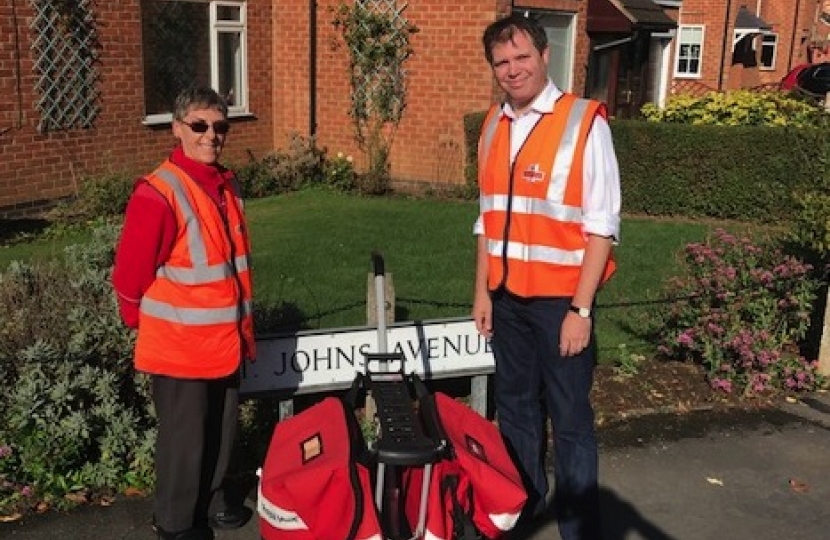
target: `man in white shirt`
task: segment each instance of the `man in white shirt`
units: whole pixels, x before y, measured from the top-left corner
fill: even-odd
[[[595,362],[594,307],[596,292],[616,270],[611,249],[619,237],[620,185],[617,162],[603,104],[561,92],[547,77],[548,47],[545,30],[529,18],[514,15],[490,24],[483,34],[484,53],[507,100],[491,109],[484,123],[479,148],[480,215],[475,227],[478,243],[473,317],[479,332],[490,339],[496,360],[495,395],[499,426],[524,477],[528,492],[527,519],[544,511],[549,486],[544,465],[547,442],[545,423],[550,416],[554,438],[554,507],[562,540],[595,540],[601,538],[598,491],[598,455],[590,393]]]

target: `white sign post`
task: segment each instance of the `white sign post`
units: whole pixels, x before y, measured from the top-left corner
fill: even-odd
[[[830,376],[830,290],[828,290],[825,305],[825,310],[823,318],[823,326],[821,334],[818,358],[818,372],[825,376]]]

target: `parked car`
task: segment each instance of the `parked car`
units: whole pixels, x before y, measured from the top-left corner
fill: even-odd
[[[830,62],[824,62],[813,64],[803,64],[795,67],[781,80],[780,87],[783,90],[791,90],[803,92],[811,96],[823,99],[830,90]]]
[[[779,84],[780,90],[787,90],[785,91],[793,90],[797,85],[797,78],[799,74],[812,64],[808,63],[804,63],[795,66],[782,78]]]

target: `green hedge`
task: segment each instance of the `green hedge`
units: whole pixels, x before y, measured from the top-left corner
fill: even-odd
[[[465,181],[468,186],[473,186],[477,185],[477,175],[478,171],[477,158],[477,144],[483,122],[486,116],[486,111],[476,111],[465,115],[463,119],[465,139],[465,156],[466,160],[465,165]]]
[[[826,130],[804,128],[699,126],[627,120],[612,120],[611,125],[621,174],[624,213],[699,218],[703,217],[764,222],[792,217],[796,194],[820,189],[826,184],[827,158],[830,154],[830,137]],[[466,182],[474,182],[477,175],[477,139],[484,113],[476,112],[465,116],[464,123],[467,148]]]
[[[761,221],[784,219],[793,215],[795,193],[819,189],[827,173],[826,162],[830,141],[825,130],[756,127],[697,126],[681,124],[648,123],[639,121],[613,121],[611,125],[621,173],[624,212],[665,216],[704,217]]]

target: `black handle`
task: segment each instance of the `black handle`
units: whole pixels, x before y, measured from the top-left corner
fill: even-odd
[[[382,254],[378,251],[372,251],[371,258],[373,267],[374,275],[377,276],[383,276],[385,273],[384,264],[384,260]]]

